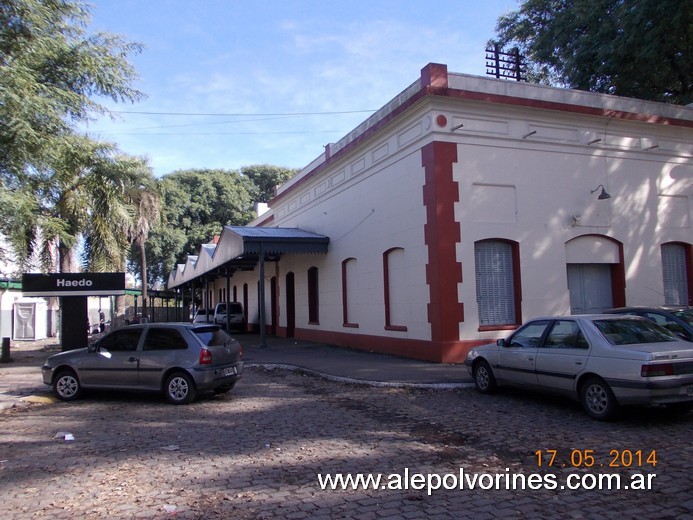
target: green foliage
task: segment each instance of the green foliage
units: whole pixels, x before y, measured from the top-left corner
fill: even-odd
[[[259,191],[256,202],[260,202],[267,203],[274,195],[274,188],[281,185],[297,174],[301,170],[268,165],[260,165],[246,166],[241,168],[241,175],[245,176],[252,180]]]
[[[529,80],[580,89],[670,103],[687,104],[693,102],[693,69],[690,64],[690,58],[693,53],[693,0],[525,0],[518,11],[512,12],[500,18],[497,25],[498,42],[503,46],[518,46],[521,52],[528,60]]]
[[[130,85],[136,78],[135,69],[128,63],[128,55],[140,52],[141,46],[110,34],[87,34],[85,29],[89,19],[88,5],[78,0],[0,0],[0,204],[0,230],[9,244],[15,261],[21,270],[27,269],[33,256],[38,255],[42,271],[71,271],[77,267],[75,253],[81,241],[85,239],[85,265],[92,270],[112,270],[124,267],[129,245],[129,229],[137,225],[138,209],[131,199],[132,190],[142,187],[142,175],[152,177],[151,171],[142,160],[118,155],[114,145],[95,141],[77,133],[76,126],[108,111],[93,99],[97,97],[134,102],[144,96]]]
[[[139,52],[142,48],[139,44],[127,42],[117,35],[104,34],[86,35],[84,30],[89,18],[87,5],[79,1],[61,0],[0,0],[0,179],[5,187],[15,188],[29,176],[42,172],[55,160],[55,149],[73,134],[75,124],[106,112],[103,106],[93,101],[92,96],[103,96],[118,101],[136,101],[143,95],[130,86],[136,78],[135,70],[127,61],[128,55]]]
[[[162,218],[160,227],[152,229],[146,246],[149,263],[149,274],[152,279],[165,280],[176,264],[185,262],[187,255],[197,254],[201,244],[209,242],[216,235],[220,235],[225,225],[245,225],[254,218],[254,204],[258,191],[251,180],[235,171],[216,169],[202,169],[177,171],[161,178],[160,185],[162,200]]]

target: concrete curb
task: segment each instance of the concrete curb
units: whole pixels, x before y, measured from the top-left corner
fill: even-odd
[[[267,370],[283,369],[317,377],[331,381],[350,384],[363,385],[381,388],[402,388],[443,390],[464,389],[471,389],[475,388],[474,383],[422,383],[400,382],[390,382],[372,381],[332,375],[295,365],[275,363],[257,363],[251,362],[245,364],[245,368],[263,368]]]

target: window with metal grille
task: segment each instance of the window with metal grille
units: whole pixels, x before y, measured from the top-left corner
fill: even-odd
[[[513,264],[513,248],[511,243],[493,240],[479,242],[475,243],[475,259],[476,293],[479,316],[480,326],[507,325],[515,324],[516,320],[514,271]]]
[[[663,277],[663,282],[665,301],[665,305],[688,305],[688,285],[686,259],[686,250],[684,245],[680,244],[663,244],[661,248]]]

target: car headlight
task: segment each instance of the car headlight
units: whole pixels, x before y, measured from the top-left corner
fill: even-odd
[[[478,357],[478,352],[472,350],[468,352],[467,356],[467,360],[471,361]]]

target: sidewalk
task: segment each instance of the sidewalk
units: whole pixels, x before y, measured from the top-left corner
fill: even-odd
[[[259,345],[259,335],[253,334],[237,336],[244,348],[244,360],[247,366],[259,365],[268,368],[274,367],[298,370],[334,380],[380,386],[453,388],[473,386],[472,380],[463,364],[442,364],[403,358],[389,355],[287,338],[267,337],[267,346],[262,349]]]
[[[463,364],[439,364],[288,338],[266,337],[267,347],[259,347],[260,338],[258,334],[244,334],[236,337],[244,347],[244,360],[247,367],[294,370],[336,381],[382,387],[406,387],[448,389],[453,388],[469,388],[474,385]],[[10,363],[0,363],[0,410],[23,405],[33,402],[50,402],[54,400],[49,387],[42,382],[41,367],[47,357],[61,350],[57,338],[36,341],[12,341],[10,349]]]

